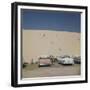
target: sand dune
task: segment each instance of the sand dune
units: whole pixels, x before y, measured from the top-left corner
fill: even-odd
[[[37,58],[42,55],[52,55],[56,56],[65,55],[75,56],[80,55],[80,33],[73,32],[59,31],[43,30],[22,30],[22,42],[23,58],[24,62],[28,62],[30,63],[32,59],[35,61],[37,61]]]

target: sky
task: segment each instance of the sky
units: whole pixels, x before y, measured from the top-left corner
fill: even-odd
[[[21,12],[21,27],[24,31],[26,29],[30,30],[34,29],[32,30],[50,30],[63,31],[76,32],[80,32],[80,27],[81,21],[80,23],[81,19],[80,21],[81,16],[79,12],[73,12],[59,11],[55,11],[39,10],[34,10],[26,9],[22,9]]]

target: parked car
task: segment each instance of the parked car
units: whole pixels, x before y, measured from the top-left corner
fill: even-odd
[[[63,58],[59,56],[56,57],[57,59],[58,64],[61,64],[62,62],[62,60]]]
[[[39,65],[37,66],[42,67],[51,66],[52,64],[52,63],[49,57],[40,57],[39,60]]]
[[[74,59],[69,57],[59,57],[57,58],[58,64],[69,65],[73,65],[74,63]]]
[[[79,57],[74,57],[73,60],[74,58],[74,63],[77,64],[81,64],[81,58]]]

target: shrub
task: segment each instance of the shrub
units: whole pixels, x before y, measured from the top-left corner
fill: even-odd
[[[25,68],[28,64],[29,63],[25,62],[23,64],[23,68]]]

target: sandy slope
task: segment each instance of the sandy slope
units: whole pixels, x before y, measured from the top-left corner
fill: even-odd
[[[36,58],[42,55],[52,55],[57,56],[64,55],[68,54],[66,55],[72,55],[70,56],[75,55],[73,56],[78,55],[80,55],[80,33],[72,32],[54,31],[42,30],[44,31],[40,30],[23,30],[22,33],[22,41],[23,57],[24,61],[29,62],[31,62],[32,58],[35,61],[38,59]]]

